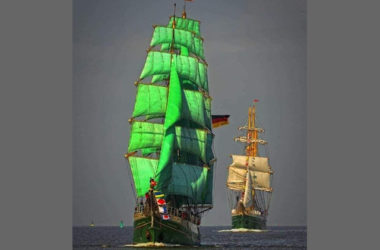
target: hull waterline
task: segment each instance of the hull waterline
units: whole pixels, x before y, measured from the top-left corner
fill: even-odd
[[[247,229],[254,229],[265,230],[266,228],[266,218],[262,216],[252,215],[246,215],[241,214],[237,215],[232,215],[232,228],[234,229],[238,229],[242,228]]]
[[[200,240],[199,227],[189,221],[181,219],[180,217],[171,216],[170,220],[164,220],[157,216],[153,216],[137,215],[137,217],[135,213],[134,225],[133,240],[133,244],[152,243],[161,243],[179,245],[200,245]]]

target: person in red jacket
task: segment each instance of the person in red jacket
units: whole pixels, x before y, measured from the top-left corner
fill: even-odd
[[[150,188],[152,191],[157,184],[156,181],[152,178],[150,178]]]

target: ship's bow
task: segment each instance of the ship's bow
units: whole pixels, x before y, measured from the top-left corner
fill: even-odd
[[[232,228],[235,229],[242,229],[240,228],[249,229],[255,229],[262,230],[266,229],[266,218],[262,216],[254,215],[238,214],[236,215],[232,215]]]
[[[170,216],[171,219],[165,220],[158,216],[154,215],[149,215],[147,216],[142,213],[135,212],[134,223],[133,244],[155,243],[159,244],[164,243],[164,244],[183,245],[200,245],[200,240],[199,227],[194,223],[188,220],[185,220],[177,216],[173,215]]]

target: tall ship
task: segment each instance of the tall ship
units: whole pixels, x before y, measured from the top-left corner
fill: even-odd
[[[207,69],[203,46],[203,39],[200,33],[200,21],[188,18],[185,9],[180,17],[175,16],[175,4],[174,15],[169,17],[168,25],[153,25],[153,33],[150,45],[147,50],[147,57],[140,76],[136,82],[137,92],[133,113],[129,121],[131,129],[128,150],[125,156],[129,163],[133,179],[136,198],[136,204],[134,214],[134,222],[133,243],[162,243],[188,245],[200,245],[199,227],[201,222],[202,215],[213,207],[213,169],[215,160],[212,148],[214,135],[212,130],[211,99],[209,92]],[[223,123],[223,116],[219,116],[216,120]]]
[[[259,134],[264,132],[264,129],[256,127],[256,105],[251,105],[248,110],[248,118],[247,123],[243,126],[238,128],[239,131],[244,131],[243,135],[234,138],[235,141],[243,143],[244,147],[244,153],[240,155],[231,155],[232,159],[232,163],[228,167],[227,187],[229,190],[228,195],[230,204],[232,209],[231,213],[232,219],[232,229],[250,229],[265,230],[268,213],[272,192],[271,181],[273,173],[269,163],[269,157],[265,156],[261,156],[261,154],[269,154],[268,148],[263,148],[267,145],[267,141],[259,138]],[[259,146],[265,146],[260,150]],[[259,101],[255,98],[254,103]]]

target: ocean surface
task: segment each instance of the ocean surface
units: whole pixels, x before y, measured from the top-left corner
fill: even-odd
[[[285,249],[289,250],[294,249],[306,249],[307,245],[307,227],[268,227],[267,232],[231,232],[230,227],[201,227],[201,247],[195,247],[176,246],[168,247],[160,247],[160,249],[195,249],[199,248],[204,249],[251,249],[264,250]],[[153,248],[132,247],[132,241],[133,227],[122,228],[116,227],[97,227],[73,227],[73,249],[78,250],[86,249],[90,250],[101,249],[151,249]]]

